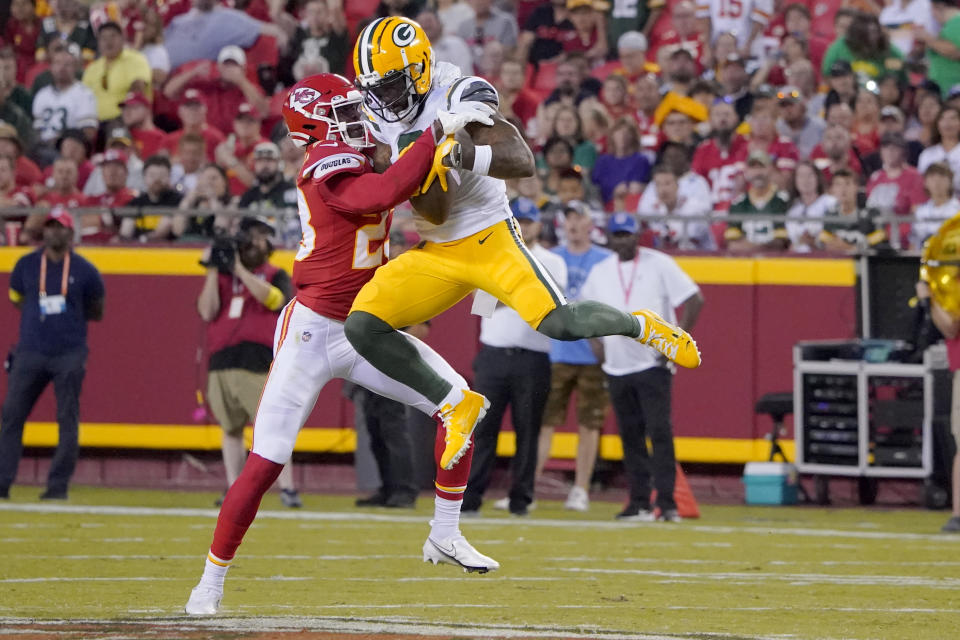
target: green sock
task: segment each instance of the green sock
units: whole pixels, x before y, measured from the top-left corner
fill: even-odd
[[[438,405],[444,400],[452,388],[451,384],[441,376],[425,362],[413,344],[388,324],[375,316],[365,312],[355,311],[349,315],[344,325],[345,334],[348,340],[358,353],[380,371],[391,378],[408,386]]]
[[[611,335],[622,335],[634,338],[640,337],[641,326],[637,317],[600,302],[590,301],[581,301],[559,307],[550,312],[537,327],[538,331],[551,338],[567,341]]]

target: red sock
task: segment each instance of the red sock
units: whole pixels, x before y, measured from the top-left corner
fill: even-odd
[[[462,500],[469,475],[474,448],[472,444],[451,470],[444,470],[440,465],[440,460],[445,447],[445,429],[441,421],[437,420],[438,423],[435,442],[435,450],[436,478],[435,483],[437,496],[449,500]]]
[[[228,491],[221,507],[210,551],[215,557],[225,561],[232,560],[247,530],[254,520],[263,496],[276,480],[284,466],[273,462],[251,452],[240,475]]]

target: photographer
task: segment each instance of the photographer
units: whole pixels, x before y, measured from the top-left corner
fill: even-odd
[[[272,360],[274,335],[280,311],[292,297],[292,286],[289,274],[267,262],[274,249],[271,242],[275,229],[262,218],[247,217],[240,221],[239,232],[235,237],[221,236],[204,252],[201,262],[206,268],[205,282],[197,301],[198,313],[207,324],[207,347],[209,354],[207,400],[213,413],[223,430],[222,451],[228,486],[234,482],[242,470],[246,455],[243,438],[243,428],[255,418],[258,402]],[[291,466],[287,463],[280,475],[281,498],[285,507],[303,506],[293,484]]]

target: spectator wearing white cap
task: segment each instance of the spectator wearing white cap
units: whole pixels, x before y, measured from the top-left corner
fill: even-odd
[[[151,97],[152,72],[145,56],[138,51],[125,47],[122,28],[116,22],[106,22],[100,26],[97,33],[99,57],[88,65],[83,74],[83,83],[92,90],[96,97],[98,119],[103,122],[117,118],[120,114],[120,104],[129,91],[140,91]]]
[[[592,76],[602,80],[612,74],[617,74],[622,76],[631,84],[644,75],[658,72],[658,67],[647,62],[648,40],[644,34],[638,31],[627,31],[621,35],[617,41],[617,59],[607,63],[591,71]]]
[[[297,192],[296,185],[291,181],[286,179],[282,170],[282,163],[280,148],[272,142],[265,141],[257,144],[253,151],[253,171],[255,182],[240,198],[238,204],[239,208],[252,208],[261,210],[276,209],[297,209]]]
[[[53,83],[40,89],[34,97],[32,106],[33,120],[37,144],[34,148],[49,162],[41,162],[47,166],[55,157],[55,142],[66,129],[81,129],[90,141],[95,138],[98,124],[97,109],[97,101],[93,91],[77,79],[78,61],[71,50],[65,47],[57,49],[52,55],[50,66]]]
[[[623,461],[629,484],[629,502],[616,519],[628,521],[652,521],[656,519],[671,522],[680,521],[674,497],[676,463],[671,420],[671,391],[673,367],[656,352],[632,339],[619,337],[603,337],[603,371],[606,375],[612,405],[622,440],[624,456]],[[703,304],[703,297],[698,286],[671,257],[656,250],[638,247],[639,224],[631,214],[620,213],[612,216],[607,225],[608,246],[614,253],[594,266],[582,286],[581,298],[603,302],[624,311],[647,307],[687,331],[693,328]],[[651,502],[651,489],[657,490],[656,513]],[[648,451],[647,438],[652,444],[652,451]]]
[[[242,11],[222,6],[215,0],[193,0],[193,9],[185,14],[175,17],[165,29],[164,38],[169,55],[171,68],[175,70],[184,63],[195,60],[216,60],[221,50],[228,45],[237,45],[243,48],[250,48],[262,34],[275,37],[281,49],[285,47],[288,39],[286,32],[276,25],[259,21]]]
[[[246,70],[247,61],[245,52],[238,45],[226,45],[218,52],[216,69],[208,62],[204,61],[187,70],[173,76],[164,87],[164,95],[171,100],[181,99],[181,94],[191,89],[199,91],[207,108],[207,118],[209,123],[220,131],[226,133],[231,130],[240,104],[245,103],[252,105],[261,116],[267,113],[268,102],[261,88],[247,77]]]

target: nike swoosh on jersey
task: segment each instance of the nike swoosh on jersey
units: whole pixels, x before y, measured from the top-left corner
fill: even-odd
[[[492,232],[491,232],[484,237],[484,238],[479,240],[479,244],[483,245],[482,244],[494,233]]]

